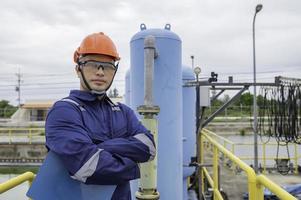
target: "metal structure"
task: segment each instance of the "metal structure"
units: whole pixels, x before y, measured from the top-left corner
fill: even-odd
[[[202,181],[204,174],[200,172],[202,167],[208,165],[208,164],[203,163],[202,152],[204,151],[200,148],[201,144],[202,132],[201,130],[205,127],[218,115],[222,112],[230,105],[240,97],[243,92],[247,90],[251,86],[278,86],[280,82],[277,76],[274,83],[246,83],[248,82],[242,83],[233,83],[233,77],[229,77],[228,82],[217,82],[218,75],[212,71],[211,76],[208,80],[204,81],[199,81],[198,76],[201,70],[195,70],[196,80],[192,81],[187,81],[182,87],[195,87],[196,89],[196,134],[197,158],[195,163],[191,163],[197,167],[197,171],[198,177],[197,177],[199,185],[199,194],[203,194],[201,190],[204,186]],[[200,86],[209,86],[211,90],[220,90],[216,95],[212,97],[211,102],[218,98],[221,94],[227,90],[239,90],[236,94],[226,102],[217,110],[205,119],[204,114],[206,107],[201,107],[199,103],[200,99],[199,90]]]
[[[199,106],[201,105],[197,104],[196,105],[196,111],[202,111],[196,116],[199,116],[197,120],[199,121],[199,126],[202,128],[206,127],[214,118],[222,112],[230,105],[236,100],[240,97],[243,92],[249,89],[250,86],[279,86],[280,82],[279,81],[279,77],[275,77],[275,82],[269,82],[271,83],[266,82],[256,83],[257,84],[246,82],[238,82],[236,83],[232,81],[230,77],[230,81],[226,82],[217,82],[216,74],[213,71],[211,78],[205,81],[198,81],[197,79],[194,81],[188,81],[182,86],[185,87],[191,87],[210,86],[211,91],[212,90],[220,90],[216,95],[211,98],[211,102],[218,98],[221,94],[228,90],[238,90],[238,92],[224,104],[215,112],[209,116],[205,119],[204,120],[203,115],[204,109]],[[200,95],[196,95],[196,102],[199,102]]]

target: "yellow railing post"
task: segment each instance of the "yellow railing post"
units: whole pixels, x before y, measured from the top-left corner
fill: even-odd
[[[204,159],[204,140],[202,134],[198,134],[198,139],[200,142],[199,141],[200,146],[198,154],[199,155],[201,156],[197,159],[200,159],[200,163],[203,163]],[[203,169],[203,168],[202,168],[198,170],[201,180],[200,179],[201,185],[201,190],[203,194],[205,190],[204,176]]]
[[[32,129],[30,127],[29,132],[29,144],[32,144]]]
[[[297,144],[294,144],[294,148],[295,152],[294,155],[295,153],[294,158],[294,163],[295,161],[294,166],[295,167],[294,172],[296,174],[298,174],[298,156],[299,158],[298,153],[298,148]]]
[[[298,199],[294,197],[282,188],[267,178],[266,176],[262,175],[258,175],[256,179],[258,185],[261,185],[257,187],[260,187],[265,186],[267,188],[274,194],[279,198],[285,200],[296,200]],[[263,197],[262,199],[259,200],[263,200]]]
[[[219,190],[218,185],[219,187],[218,173],[219,175],[218,169],[219,165],[218,167],[218,150],[216,146],[214,146],[213,149],[213,183],[214,181],[213,187],[213,191],[215,191]],[[217,198],[216,192],[214,192],[214,200],[218,199]]]
[[[258,199],[259,200],[264,200],[264,189],[263,185],[262,185],[258,183],[256,183],[257,194],[255,195],[257,196],[256,200]]]
[[[9,144],[13,143],[12,142],[12,137],[11,139],[12,133],[11,134],[12,130],[10,128],[9,130]]]
[[[263,173],[266,174],[266,145],[264,142],[262,147],[263,149]]]
[[[233,165],[229,168],[232,168],[234,174],[235,172],[236,165],[233,161],[232,164]],[[235,146],[236,145],[232,144],[232,149],[231,147],[232,154],[236,155],[235,154]]]

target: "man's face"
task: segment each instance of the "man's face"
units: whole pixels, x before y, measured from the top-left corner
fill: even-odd
[[[80,67],[84,75],[87,82],[93,91],[94,90],[99,91],[99,92],[104,91],[108,88],[113,80],[112,80],[116,70],[113,66],[114,66],[114,60],[112,57],[103,55],[86,55],[79,60],[80,63],[82,63]],[[80,90],[87,91],[89,91],[83,80],[83,77],[77,67],[76,71],[80,80]]]

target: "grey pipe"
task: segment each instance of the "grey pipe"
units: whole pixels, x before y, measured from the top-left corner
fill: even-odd
[[[144,105],[148,106],[152,106],[153,104],[153,90],[154,64],[154,60],[156,56],[155,39],[155,37],[151,35],[148,35],[144,40],[144,82],[145,80],[144,89]]]

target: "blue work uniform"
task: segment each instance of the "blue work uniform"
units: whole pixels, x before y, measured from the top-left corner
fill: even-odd
[[[46,147],[50,150],[58,155],[72,178],[87,184],[102,185],[117,185],[112,197],[113,200],[126,200],[131,199],[131,195],[129,181],[140,177],[140,173],[138,164],[152,160],[156,153],[155,145],[152,134],[140,123],[135,114],[130,108],[121,103],[115,104],[105,95],[100,101],[97,96],[85,91],[73,90],[68,97],[56,102],[49,112],[46,121]]]

